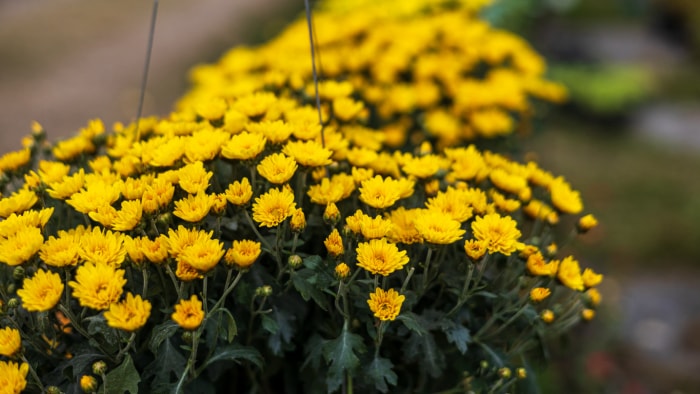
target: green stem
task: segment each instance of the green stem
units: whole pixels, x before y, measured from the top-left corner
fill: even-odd
[[[433,249],[430,247],[428,247],[428,252],[426,257],[426,261],[423,276],[422,287],[422,291],[424,294],[428,286],[428,280],[430,267],[430,263]]]
[[[119,352],[116,357],[117,362],[121,362],[121,360],[123,356],[128,350],[132,345],[134,341],[136,336],[136,332],[133,332],[130,336],[125,347],[119,351]]]
[[[29,370],[32,377],[40,388],[42,393],[44,392],[44,388],[43,384],[40,379],[35,370],[31,364],[27,359],[23,353],[21,357],[21,358],[23,362],[27,364],[29,366]]]
[[[268,243],[266,239],[262,236],[253,222],[251,217],[246,209],[243,209],[244,214],[248,223],[258,238],[265,246],[272,254],[274,251],[273,247]]]
[[[407,287],[407,286],[415,271],[415,267],[411,267],[408,271],[408,274],[402,285],[401,290],[400,288],[400,293],[404,293],[404,292]]]

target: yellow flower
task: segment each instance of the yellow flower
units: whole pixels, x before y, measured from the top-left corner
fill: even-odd
[[[82,153],[90,153],[94,151],[95,147],[91,141],[92,140],[79,135],[72,138],[64,140],[59,142],[53,147],[52,152],[55,158],[61,161],[67,162],[72,160]]]
[[[328,252],[328,254],[334,258],[336,258],[344,253],[344,248],[343,241],[337,229],[334,228],[332,231],[324,241],[324,244]]]
[[[581,313],[581,317],[585,320],[588,321],[592,320],[595,316],[595,310],[588,308],[584,308]]]
[[[406,251],[400,251],[395,244],[391,243],[384,239],[379,240],[371,240],[368,242],[360,243],[356,249],[357,255],[358,266],[363,268],[373,274],[379,274],[386,276],[402,268],[409,261],[409,257],[406,255]]]
[[[327,204],[324,210],[322,217],[325,222],[330,224],[334,226],[341,218],[341,214],[336,204],[332,202]]]
[[[487,242],[482,240],[471,239],[464,242],[464,247],[465,251],[469,258],[475,261],[481,259],[486,252],[488,244]]]
[[[54,161],[41,160],[38,164],[38,174],[40,178],[43,183],[48,184],[61,181],[64,177],[68,175],[70,171],[70,166],[60,162]]]
[[[545,299],[551,295],[551,293],[550,289],[542,287],[535,287],[537,288],[533,288],[530,292],[530,298],[533,302],[537,303],[540,302]]]
[[[201,279],[204,277],[199,271],[182,260],[177,260],[176,274],[177,278],[184,282],[188,282],[192,281],[196,279]]]
[[[125,299],[120,302],[111,304],[109,310],[105,311],[104,316],[109,326],[115,328],[129,332],[136,331],[144,325],[150,315],[151,309],[151,303],[147,300],[143,300],[139,294],[135,296],[131,293],[127,293]]]
[[[515,211],[519,209],[522,203],[518,200],[506,198],[505,196],[499,193],[492,189],[490,195],[493,201],[496,206],[501,212],[510,213]],[[527,190],[531,190],[528,187]]]
[[[271,189],[266,193],[255,199],[253,206],[253,219],[262,226],[269,227],[273,227],[277,226],[288,217],[292,215],[296,207],[294,200],[294,196],[291,191],[286,188],[280,189]]]
[[[294,159],[280,153],[276,153],[267,156],[256,166],[259,174],[273,184],[284,184],[293,176],[298,167]]]
[[[406,244],[421,243],[423,240],[415,225],[415,221],[418,211],[417,209],[408,210],[403,207],[400,207],[388,213],[387,217],[391,222],[392,224],[389,230],[388,237],[392,242]]]
[[[0,222],[0,237],[6,238],[11,236],[19,231],[29,227],[39,227],[43,229],[50,218],[54,211],[54,207],[50,208],[46,208],[39,211],[32,210],[26,211],[19,215],[15,214],[11,214],[6,220]]]
[[[142,215],[142,205],[140,200],[136,200],[132,201],[122,201],[121,208],[117,213],[113,221],[111,226],[113,230],[122,231],[129,231],[135,228],[140,223]]]
[[[198,194],[206,191],[209,185],[210,178],[213,176],[213,172],[205,170],[202,161],[198,161],[182,167],[178,172],[179,178],[179,186],[185,191],[190,194]]]
[[[359,189],[360,193],[360,200],[371,207],[381,209],[390,207],[398,200],[401,198],[399,182],[389,177],[383,178],[378,175],[370,179],[363,181]]]
[[[226,158],[230,159],[245,160],[251,160],[258,156],[264,149],[267,140],[263,134],[243,132],[232,137],[231,140],[222,147],[221,155]]]
[[[402,167],[403,172],[408,175],[421,179],[432,177],[441,169],[441,159],[436,155],[425,155],[423,156],[410,158]]]
[[[173,212],[174,215],[188,222],[195,223],[200,221],[207,216],[213,204],[213,200],[211,195],[202,192],[196,195],[187,195],[189,196],[175,202],[175,208]]]
[[[343,197],[343,187],[327,178],[323,178],[319,184],[311,185],[308,189],[307,194],[310,198],[311,202],[316,204],[325,205],[340,201]]]
[[[554,180],[549,186],[551,196],[552,204],[562,212],[570,214],[578,214],[583,210],[583,206],[579,192],[574,190],[560,177]]]
[[[182,300],[174,306],[174,312],[171,316],[172,320],[176,322],[183,329],[191,331],[197,329],[200,325],[204,317],[204,312],[202,309],[202,303],[196,295],[192,295],[189,300]]]
[[[291,141],[286,144],[283,149],[283,153],[293,158],[299,164],[306,167],[316,167],[330,164],[331,162],[330,158],[332,154],[331,150],[324,147],[316,141],[310,140],[306,141]]]
[[[207,120],[211,121],[215,121],[221,119],[224,115],[228,107],[228,106],[225,100],[221,98],[213,98],[208,100],[197,103],[195,107],[195,111],[198,115]]]
[[[358,208],[354,214],[346,217],[346,230],[348,230],[355,234],[361,234],[361,225],[363,218],[367,216]]]
[[[92,393],[97,392],[98,388],[99,388],[99,384],[97,380],[94,376],[90,375],[82,375],[79,382],[81,390],[86,393]]]
[[[281,120],[274,121],[263,121],[259,123],[249,123],[246,125],[246,129],[251,132],[262,135],[272,144],[280,144],[288,139],[292,133],[293,129],[290,124],[286,123]]]
[[[123,291],[123,287],[127,282],[124,276],[125,271],[103,262],[94,263],[88,262],[78,268],[75,279],[67,284],[73,289],[73,297],[77,299],[81,306],[99,310],[106,310],[110,305],[118,300]]]
[[[0,330],[0,355],[8,357],[13,357],[17,353],[18,353],[21,347],[21,339],[20,332],[14,328],[6,327]]]
[[[336,277],[342,280],[348,277],[350,273],[350,269],[348,265],[346,263],[342,262],[338,264],[337,264],[334,270]]]
[[[527,187],[527,179],[519,175],[507,172],[507,171],[501,168],[497,168],[490,172],[489,178],[496,187],[506,192],[514,194],[518,194],[519,192]]]
[[[486,241],[488,245],[487,248],[490,253],[501,253],[507,256],[523,246],[518,240],[522,234],[517,228],[517,222],[508,216],[502,217],[496,213],[483,216],[477,217],[471,226],[474,236],[478,240]]]
[[[598,274],[590,268],[587,268],[583,271],[582,278],[585,288],[590,288],[598,285],[602,282],[603,278],[603,274]]]
[[[361,167],[367,166],[378,158],[378,153],[374,150],[366,148],[354,147],[348,151],[346,159],[351,165]]]
[[[598,225],[598,221],[597,220],[591,213],[580,218],[577,224],[577,227],[580,233],[584,233],[592,229]]]
[[[94,263],[103,263],[117,267],[122,264],[126,256],[126,249],[123,243],[123,235],[120,233],[114,233],[108,230],[103,233],[100,228],[96,227],[77,238],[81,246],[79,252],[81,259]]]
[[[233,265],[241,269],[248,269],[257,259],[261,253],[261,243],[250,240],[243,240],[239,241],[237,240],[232,242],[232,247],[228,249],[224,257],[227,264]]]
[[[336,117],[342,121],[346,122],[351,120],[357,116],[364,108],[364,104],[360,101],[356,101],[348,97],[341,97],[333,100],[333,112]]]
[[[382,218],[381,216],[377,216],[373,218],[367,215],[363,215],[360,220],[360,230],[363,237],[368,240],[373,239],[383,238],[387,236],[390,232],[392,228],[393,224],[391,220]]]
[[[225,131],[211,128],[204,128],[193,133],[188,139],[185,149],[186,162],[191,163],[202,161],[209,161],[214,159],[220,152],[224,144],[229,140],[231,135]]]
[[[438,211],[428,210],[424,210],[417,215],[414,223],[415,227],[424,241],[434,244],[450,244],[460,240],[463,235],[466,231],[462,229],[459,221],[452,219],[451,215]]]
[[[52,309],[59,301],[64,289],[64,286],[59,275],[50,271],[40,269],[30,278],[25,278],[21,289],[17,290],[17,294],[21,298],[23,307],[28,311],[33,312],[43,312]]]
[[[167,241],[168,249],[172,257],[176,258],[189,247],[199,242],[204,242],[212,237],[213,232],[206,233],[202,230],[192,229],[188,229],[181,225],[176,230],[172,228],[168,230],[168,236]]]
[[[147,213],[155,213],[157,210],[166,206],[170,203],[174,194],[175,188],[169,180],[159,177],[154,181],[152,185],[147,186],[141,198],[142,206],[142,210]]]
[[[392,288],[386,291],[380,288],[376,288],[374,293],[370,293],[370,298],[367,302],[371,311],[372,311],[375,317],[383,321],[394,321],[399,314],[402,304],[405,300],[405,296],[400,294]]]
[[[0,386],[2,389],[3,394],[20,394],[26,387],[26,376],[29,370],[29,364],[26,363],[18,364],[14,362],[10,362],[0,361]]]
[[[249,178],[242,178],[242,180],[233,182],[228,188],[225,192],[226,197],[229,202],[235,205],[240,206],[247,204],[250,200],[253,194],[253,191],[248,179]]]
[[[431,198],[426,202],[426,206],[429,210],[441,212],[449,215],[454,220],[461,222],[468,220],[473,215],[473,209],[465,198],[465,194],[460,192],[453,188],[449,188],[446,192],[439,192],[435,197]]]
[[[39,250],[43,243],[44,239],[41,230],[35,227],[28,227],[18,231],[7,238],[0,238],[0,261],[10,266],[16,266],[22,264],[32,258]]]
[[[57,238],[51,236],[41,246],[39,252],[39,256],[47,265],[57,267],[62,267],[74,265],[78,264],[80,249],[77,239],[71,234],[63,233]]]
[[[27,148],[20,150],[7,153],[0,157],[0,172],[11,172],[27,164],[31,158],[31,150]]]
[[[357,185],[361,184],[365,180],[372,178],[374,175],[374,170],[367,168],[359,168],[353,166],[351,170],[351,175],[354,182]]]
[[[25,188],[14,193],[8,197],[0,198],[0,218],[6,218],[14,213],[21,213],[31,208],[38,200],[38,196],[32,191]]]
[[[523,212],[528,216],[534,219],[545,220],[553,213],[555,213],[552,207],[543,202],[539,200],[533,199],[523,208]]]
[[[61,180],[49,183],[48,185],[47,192],[52,198],[62,200],[70,197],[82,189],[85,181],[85,171],[81,168],[77,172],[70,176],[64,176]]]
[[[595,306],[599,305],[602,299],[602,297],[599,291],[595,288],[590,288],[586,293],[588,300],[591,304],[591,305]]]
[[[584,290],[584,282],[581,273],[579,263],[571,256],[564,258],[559,264],[557,276],[561,283],[573,290],[582,291]]]
[[[306,227],[306,220],[304,212],[301,208],[296,208],[290,220],[290,227],[293,232],[303,232]]]
[[[178,255],[177,259],[178,263],[182,262],[203,273],[207,272],[214,268],[224,255],[223,244],[217,240],[213,239],[202,239],[186,248]]]
[[[186,140],[181,137],[168,137],[161,143],[149,150],[142,159],[144,163],[156,167],[172,167],[184,154],[186,147]]]
[[[110,205],[107,205],[99,207],[95,210],[88,213],[88,216],[93,220],[99,223],[103,226],[107,228],[111,228],[113,223],[116,218],[118,214],[116,209]]]
[[[150,261],[155,264],[159,264],[163,262],[167,259],[169,250],[168,249],[168,237],[162,234],[154,240],[149,239],[144,237],[141,242],[141,250],[144,256]]]
[[[555,318],[554,312],[548,309],[545,309],[540,313],[540,317],[545,323],[549,324],[553,322]]]
[[[531,274],[537,276],[555,276],[558,270],[559,265],[558,261],[553,261],[549,263],[546,262],[541,252],[538,251],[527,257],[526,267]]]
[[[121,184],[112,184],[101,181],[95,181],[88,185],[86,189],[73,194],[71,196],[66,202],[76,210],[81,213],[87,214],[101,207],[111,205],[120,198]]]

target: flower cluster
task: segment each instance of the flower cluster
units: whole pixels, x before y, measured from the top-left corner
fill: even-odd
[[[272,392],[299,385],[333,391],[347,384],[383,391],[397,385],[415,393],[461,386],[466,373],[478,384],[510,386],[517,380],[480,367],[484,359],[501,369],[517,363],[545,337],[563,333],[579,320],[590,320],[601,298],[596,288],[603,276],[581,266],[573,256],[559,257],[552,245],[564,246],[563,232],[585,232],[596,225],[595,217],[586,214],[572,227],[584,208],[579,194],[567,181],[532,162],[521,163],[502,153],[462,142],[511,132],[532,111],[528,98],[561,99],[561,88],[543,79],[544,63],[519,37],[489,27],[474,15],[484,1],[440,2],[407,2],[389,14],[379,1],[347,9],[340,2],[328,1],[315,17],[325,79],[320,90],[322,123],[309,91],[310,63],[299,22],[264,47],[232,49],[218,64],[198,67],[193,73],[196,84],[169,116],[145,118],[107,130],[100,120],[93,120],[74,137],[49,146],[38,124],[24,149],[1,157],[0,290],[0,356],[0,383],[17,393],[26,386],[71,388],[183,392],[221,379],[210,365],[228,360],[236,381],[225,390],[259,388]]]

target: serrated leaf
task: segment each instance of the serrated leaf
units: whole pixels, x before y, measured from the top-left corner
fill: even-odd
[[[271,313],[264,315],[270,317],[268,324],[272,322],[278,329],[268,337],[268,345],[275,355],[281,355],[283,352],[283,345],[290,343],[292,337],[294,333],[294,329],[291,322],[297,318],[292,313],[292,311],[274,307]]]
[[[397,385],[398,377],[393,370],[393,365],[390,360],[376,356],[373,360],[365,369],[367,375],[378,391],[385,393],[390,390],[386,383],[393,386]]]
[[[93,337],[99,335],[103,337],[106,343],[110,345],[115,347],[118,345],[119,339],[116,330],[108,326],[104,317],[100,314],[95,316],[89,317],[85,319],[89,322],[87,329],[89,334]],[[96,341],[98,339],[92,338]]]
[[[328,309],[328,301],[324,294],[316,285],[316,273],[312,270],[307,268],[297,271],[292,274],[292,281],[295,288],[300,294],[305,301],[313,299],[319,307],[325,311]]]
[[[134,365],[130,355],[127,354],[122,363],[105,375],[104,381],[100,391],[104,394],[124,394],[124,392],[128,392],[131,394],[138,394],[138,384],[141,380],[140,376]]]
[[[164,322],[154,327],[152,331],[153,333],[149,341],[148,345],[149,349],[153,354],[157,354],[157,350],[158,350],[163,341],[169,338],[178,330],[179,326],[172,320],[169,319]]]
[[[203,368],[216,362],[221,361],[231,361],[240,362],[241,360],[245,360],[255,364],[258,368],[262,368],[263,364],[263,358],[259,352],[253,347],[246,347],[238,345],[227,345],[216,349],[211,358],[206,361],[202,367]]]
[[[448,319],[444,319],[440,321],[440,327],[446,335],[448,342],[454,344],[460,352],[461,354],[465,354],[468,349],[468,344],[471,343],[471,338],[469,329],[460,324]]]
[[[305,352],[307,356],[300,368],[300,370],[304,369],[308,365],[310,364],[313,371],[317,371],[319,370],[323,355],[323,347],[326,342],[321,336],[316,333],[314,333],[308,340],[305,346]]]
[[[431,332],[421,336],[413,331],[410,336],[406,341],[404,347],[404,351],[407,359],[416,362],[423,368],[433,377],[439,377],[445,367],[445,359],[444,355],[438,347]]]
[[[343,382],[345,371],[353,371],[359,366],[359,359],[355,353],[362,353],[366,350],[361,336],[351,333],[348,328],[346,323],[343,328],[339,337],[333,340],[326,342],[323,346],[323,356],[330,365],[326,381],[328,386],[328,391],[335,391]]]
[[[279,326],[276,320],[266,314],[261,316],[261,321],[262,327],[263,329],[271,334],[276,334],[279,330]]]
[[[415,332],[419,335],[422,335],[428,332],[427,331],[426,328],[422,325],[418,318],[414,313],[410,312],[402,312],[397,318],[397,320],[401,321],[408,329]]]
[[[69,360],[67,360],[63,368],[65,374],[65,369],[72,368],[71,373],[74,380],[79,376],[86,373],[89,367],[96,361],[105,359],[105,355],[98,353],[80,353],[82,354],[77,354]]]
[[[143,377],[146,381],[153,375],[154,379],[151,385],[151,389],[153,393],[171,393],[178,376],[181,376],[184,371],[187,360],[168,339],[161,343],[156,354],[156,359],[143,370],[146,371]]]
[[[313,255],[306,257],[303,259],[303,263],[304,267],[314,270],[316,270],[321,266],[323,265],[323,261],[322,258],[318,255]]]

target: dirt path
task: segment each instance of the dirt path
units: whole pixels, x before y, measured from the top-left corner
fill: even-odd
[[[102,118],[108,125],[117,120],[128,121],[135,117],[151,12],[152,2],[141,0],[123,0],[116,2],[81,0],[36,0],[31,2],[0,2],[0,152],[18,148],[21,136],[27,134],[32,120],[37,120],[47,129],[52,140],[72,134],[94,117]],[[288,0],[197,0],[167,0],[160,3],[144,114],[166,114],[186,87],[187,70],[194,64],[214,60],[225,48],[248,41],[253,37],[269,36],[295,15],[299,7]]]

